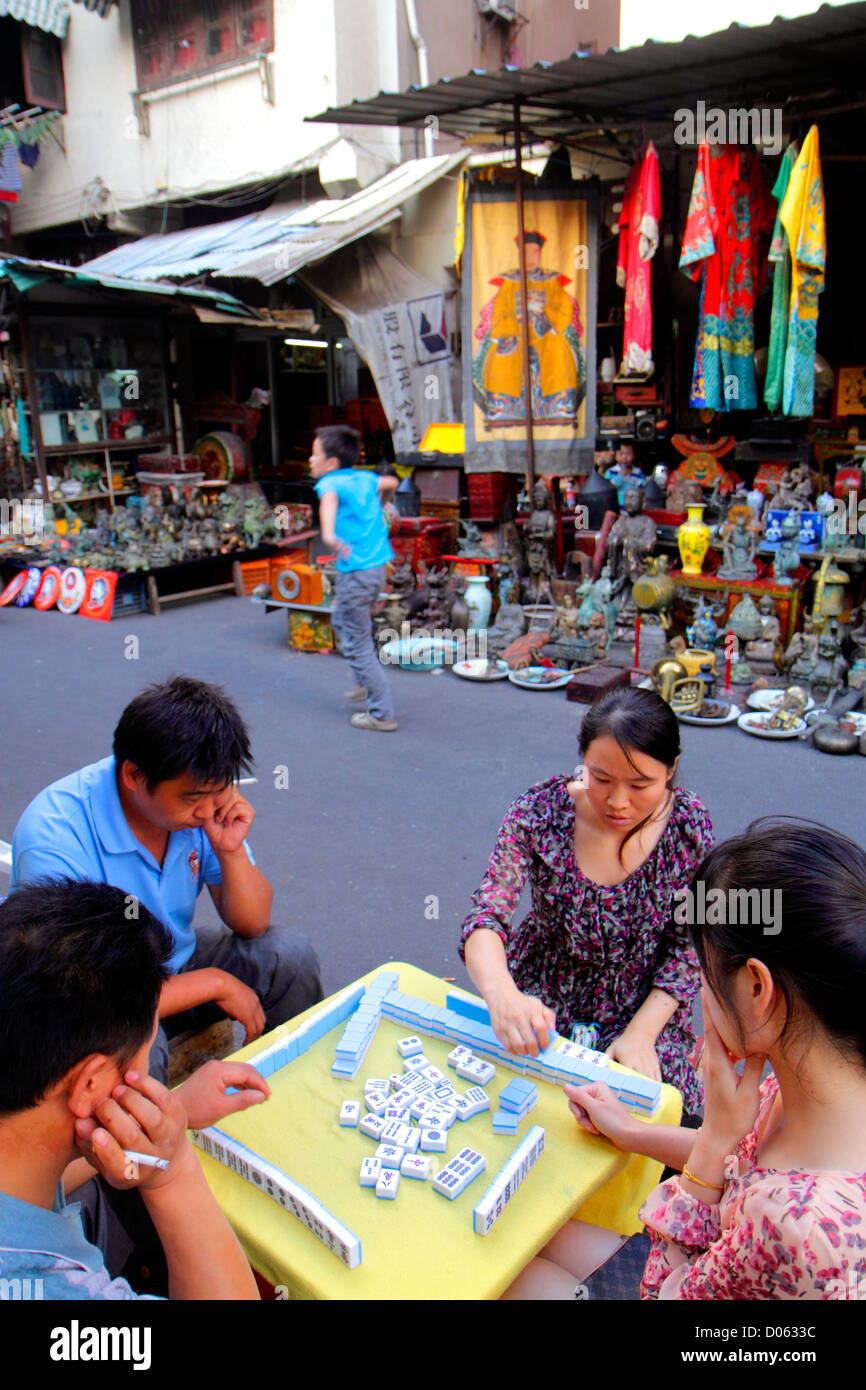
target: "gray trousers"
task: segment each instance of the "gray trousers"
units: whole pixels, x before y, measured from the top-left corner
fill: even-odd
[[[386,582],[385,565],[373,569],[343,572],[337,570],[335,590],[336,601],[332,616],[332,627],[339,640],[341,649],[349,664],[357,684],[364,686],[367,693],[369,712],[377,719],[394,720],[394,705],[385,669],[379,659],[372,634],[371,610]]]
[[[196,929],[197,947],[181,973],[204,968],[219,968],[236,977],[256,992],[265,1011],[267,1032],[324,998],[318,958],[308,938],[291,928],[271,926],[261,938],[243,938],[222,926],[208,926]],[[149,1073],[165,1085],[167,1077],[169,1038],[184,1030],[202,1028],[227,1017],[216,1004],[208,1003],[162,1020],[150,1052]]]

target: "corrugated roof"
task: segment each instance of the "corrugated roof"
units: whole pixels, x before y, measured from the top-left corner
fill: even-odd
[[[207,274],[219,278],[249,278],[270,286],[397,218],[407,200],[460,165],[466,158],[464,151],[446,155],[408,161],[349,198],[337,200],[323,199],[307,204],[279,204],[263,212],[219,223],[162,235],[152,235],[116,249],[87,263],[85,270],[149,279],[190,278]]]
[[[62,38],[66,35],[70,15],[69,0],[0,0],[0,17],[7,16]]]
[[[311,121],[376,126],[422,126],[435,116],[441,131],[461,136],[485,133],[499,137],[513,129],[513,100],[521,100],[521,118],[528,137],[557,140],[603,128],[672,122],[674,112],[703,98],[708,105],[739,106],[744,100],[783,105],[796,98],[845,92],[862,93],[866,48],[866,2],[834,7],[825,4],[814,14],[752,27],[735,24],[705,37],[688,36],[678,43],[647,42],[636,48],[602,54],[573,55],[559,62],[540,62],[526,69],[508,67],[489,72],[479,70],[400,93],[387,92],[306,118]]]
[[[90,287],[97,285],[108,291],[126,295],[145,294],[159,298],[181,298],[192,304],[206,304],[233,316],[255,316],[256,311],[226,292],[200,287],[183,287],[142,281],[131,278],[93,272],[89,267],[74,267],[16,256],[0,255],[0,281],[6,279],[22,294],[29,294],[32,290],[47,286],[52,283],[76,287]]]

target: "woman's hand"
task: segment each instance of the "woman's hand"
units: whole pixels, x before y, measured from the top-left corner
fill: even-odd
[[[537,1056],[540,1049],[546,1048],[551,1040],[549,1030],[555,1030],[556,1020],[555,1012],[535,997],[522,993],[510,979],[505,984],[487,992],[486,999],[490,1014],[492,1027],[500,1042],[513,1054]]]
[[[705,1036],[702,1064],[702,1077],[705,1089],[705,1113],[701,1132],[706,1142],[724,1155],[731,1153],[742,1138],[753,1129],[759,1106],[759,1088],[766,1058],[761,1055],[752,1055],[746,1059],[742,1077],[736,1072],[732,1058],[713,1023],[702,991],[702,1002]]]
[[[569,1108],[580,1127],[589,1133],[606,1137],[618,1148],[627,1152],[634,1151],[635,1120],[608,1085],[596,1082],[578,1087],[566,1085],[562,1088],[569,1101]]]
[[[646,1034],[632,1029],[630,1024],[619,1037],[615,1038],[606,1051],[607,1055],[621,1064],[655,1081],[661,1081],[661,1073],[657,1055],[653,1043]]]

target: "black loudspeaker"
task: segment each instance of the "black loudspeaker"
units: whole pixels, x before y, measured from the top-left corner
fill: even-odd
[[[654,414],[644,411],[637,411],[635,415],[634,431],[637,442],[646,443],[656,440],[656,422]]]

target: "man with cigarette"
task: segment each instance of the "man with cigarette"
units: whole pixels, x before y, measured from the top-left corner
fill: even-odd
[[[248,731],[237,709],[218,686],[182,676],[147,688],[124,709],[114,733],[113,755],[53,783],[32,801],[17,824],[12,840],[12,890],[44,880],[67,878],[107,883],[124,890],[126,916],[133,920],[143,905],[166,925],[175,943],[159,1002],[160,1024],[150,1056],[150,1073],[163,1082],[167,1076],[168,1037],[191,1026],[200,1027],[226,1015],[244,1024],[247,1043],[323,998],[318,961],[308,938],[290,928],[269,926],[273,891],[255,863],[246,838],[255,813],[236,786],[241,773],[252,766]],[[225,928],[193,928],[193,918],[199,893],[206,884]]]
[[[68,881],[22,888],[0,905],[0,1299],[20,1297],[22,1285],[44,1300],[131,1300],[138,1295],[118,1273],[122,1238],[106,1204],[104,1187],[139,1192],[165,1255],[171,1299],[257,1300],[255,1280],[239,1243],[213,1197],[186,1130],[211,1124],[238,1106],[239,1095],[222,1096],[221,1084],[251,1085],[245,1104],[267,1099],[268,1085],[243,1064],[210,1063],[172,1093],[147,1074],[148,1054],[158,1021],[157,1008],[175,942],[164,926],[142,905],[137,918],[127,918],[125,892],[102,884]]]

